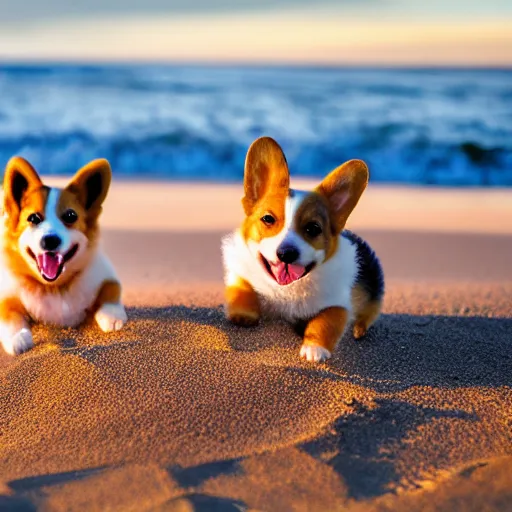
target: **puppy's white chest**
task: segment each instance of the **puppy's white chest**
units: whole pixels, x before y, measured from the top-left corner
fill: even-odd
[[[84,294],[79,290],[74,289],[73,292],[59,293],[31,294],[27,292],[22,292],[20,297],[22,302],[30,316],[35,320],[44,323],[57,325],[65,327],[73,327],[78,325],[85,319],[86,311],[91,305],[94,300],[94,296],[90,294]]]
[[[271,317],[278,317],[290,321],[307,318],[315,314],[322,309],[322,296],[317,294],[315,290],[310,289],[301,293],[297,290],[292,291],[288,290],[284,293],[264,287],[259,286],[257,280],[253,285],[259,295],[262,309],[266,316]]]
[[[50,289],[44,293],[38,294],[30,293],[26,290],[21,290],[19,296],[27,311],[34,320],[45,323],[66,327],[76,326],[84,320],[88,309],[93,305],[100,287],[105,280],[117,280],[115,272],[108,258],[100,251],[95,256],[90,264],[78,280],[66,292],[52,293]]]
[[[239,233],[235,232],[223,239],[223,255],[225,271],[225,280],[227,285],[236,283],[237,278],[241,278],[248,282],[259,295],[265,314],[272,316],[278,316],[290,321],[311,317],[327,307],[338,306],[351,311],[351,293],[357,272],[357,265],[355,255],[355,248],[347,241],[340,236],[339,248],[334,257],[317,267],[306,277],[287,286],[280,286],[271,279],[261,264],[253,255]]]

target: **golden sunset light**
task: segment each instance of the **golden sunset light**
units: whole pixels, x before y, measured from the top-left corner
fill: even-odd
[[[120,13],[90,14],[81,17],[29,19],[17,19],[5,22],[0,34],[0,58],[9,59],[160,61],[279,63],[370,65],[455,65],[506,66],[512,64],[512,18],[490,15],[477,20],[468,15],[458,19],[453,17],[425,16],[363,16],[352,9],[347,12],[337,9],[281,9],[275,10],[183,13],[141,14]]]

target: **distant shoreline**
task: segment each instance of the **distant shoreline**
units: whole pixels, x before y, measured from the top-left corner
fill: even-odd
[[[0,62],[0,69],[4,67],[45,67],[49,66],[76,67],[130,67],[134,66],[141,67],[197,68],[205,67],[230,69],[234,68],[263,69],[274,69],[278,68],[303,70],[342,70],[371,71],[375,70],[386,71],[456,71],[465,72],[469,71],[512,72],[512,65],[442,65],[416,65],[412,64],[406,65],[363,64],[359,65],[351,64],[331,64],[327,63],[321,64],[306,62],[302,63],[288,62],[284,61],[280,63],[235,61],[236,62],[208,61],[188,61],[148,59],[141,60],[117,59],[108,60],[86,59],[26,59],[1,57]]]

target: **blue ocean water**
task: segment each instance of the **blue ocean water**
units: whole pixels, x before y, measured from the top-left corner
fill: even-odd
[[[108,157],[117,176],[141,176],[186,180],[232,181],[242,179],[245,153],[252,140],[261,135],[271,135],[283,144],[293,175],[322,176],[348,158],[363,158],[370,164],[372,182],[453,185],[512,185],[512,70],[417,70],[133,65],[100,66],[92,65],[0,65],[0,166],[16,153],[25,156],[43,173],[69,174],[92,158]]]

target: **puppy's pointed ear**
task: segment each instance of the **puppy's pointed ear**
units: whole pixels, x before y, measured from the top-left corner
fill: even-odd
[[[18,214],[22,207],[22,199],[24,194],[28,191],[34,190],[43,186],[41,179],[30,163],[21,157],[13,157],[8,162],[5,170],[3,187],[4,189],[4,211],[11,217]]]
[[[109,163],[106,159],[98,159],[92,161],[79,170],[72,179],[66,188],[78,196],[83,206],[91,216],[99,215],[102,204],[107,195],[111,181],[111,169]]]
[[[244,183],[244,196],[242,202],[246,215],[249,215],[258,201],[267,193],[271,191],[275,192],[282,191],[287,194],[290,180],[288,167],[284,153],[278,143],[273,139],[269,137],[262,137],[253,142],[248,151],[245,162]]]
[[[327,200],[329,204],[331,224],[335,233],[339,234],[344,228],[349,216],[359,200],[368,183],[369,173],[367,165],[362,160],[350,160],[340,166],[330,173],[317,188],[317,192],[323,195]]]

